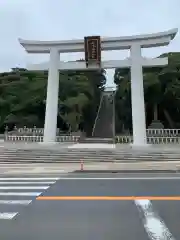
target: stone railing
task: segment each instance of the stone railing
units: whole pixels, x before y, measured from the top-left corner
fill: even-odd
[[[154,137],[147,137],[147,140],[148,144],[179,144],[180,142],[180,137],[156,137],[152,136]],[[128,144],[133,143],[133,137],[131,136],[116,136],[116,143],[124,144]]]
[[[180,129],[148,129],[146,130],[147,136],[147,142],[150,144],[179,144],[180,142]],[[121,136],[116,136],[116,142],[122,144],[129,144],[133,142],[133,137],[130,135],[119,135]]]
[[[5,135],[5,141],[14,142],[43,142],[43,136],[23,136],[9,135]],[[147,140],[149,144],[179,144],[180,142],[180,137],[176,136],[178,137],[159,137],[154,136],[150,137],[147,137]],[[57,136],[56,139],[57,142],[77,142],[80,140],[80,136]],[[129,144],[133,142],[133,137],[131,136],[116,136],[116,143],[125,144]]]
[[[22,128],[17,128],[16,125],[12,131],[8,131],[8,127],[6,127],[4,135],[4,139],[5,141],[16,142],[43,142],[43,137],[44,129],[42,128],[38,128],[35,126],[32,128],[28,128],[25,126]],[[65,133],[60,132],[60,129],[57,129],[56,136],[57,134],[56,141],[59,142],[78,142],[81,136],[81,132],[77,132]]]
[[[179,136],[180,138],[180,129],[147,129],[146,132],[148,137],[154,136],[163,137],[168,137],[173,136],[171,137]]]
[[[5,141],[16,142],[43,142],[43,136],[28,136],[22,135],[24,136],[9,135],[5,135]],[[66,135],[68,136],[57,136],[56,139],[57,142],[78,142],[80,138],[80,136],[70,136]]]
[[[23,127],[25,128],[19,128],[19,129],[15,127],[15,131],[8,132],[6,128],[6,130],[4,135],[4,139],[5,141],[16,142],[42,142],[43,140],[43,135],[44,129],[42,128],[29,128]],[[149,144],[179,144],[180,142],[180,129],[147,129],[147,140]],[[59,142],[78,142],[81,137],[82,137],[80,133],[70,133],[68,134],[57,134],[57,136],[56,141]],[[126,135],[122,135],[116,136],[116,143],[125,144],[129,144],[133,142],[133,137],[128,134],[124,134]],[[57,133],[59,132],[59,129],[57,129]]]

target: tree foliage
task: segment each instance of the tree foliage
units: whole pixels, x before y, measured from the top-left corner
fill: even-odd
[[[4,132],[4,126],[8,124],[9,127],[22,127],[24,126],[31,127],[35,126],[40,127],[44,127],[44,123],[46,95],[48,71],[29,71],[25,69],[14,68],[11,72],[0,73],[0,130]],[[58,123],[58,127],[62,130],[70,131],[84,130],[89,136],[91,133],[100,100],[100,96],[106,82],[105,71],[69,71],[60,73]],[[161,55],[160,57],[168,57],[169,61],[168,65],[163,67],[144,69],[144,86],[146,110],[146,117],[147,127],[151,124],[152,120],[160,120],[166,128],[180,128],[180,53],[176,52]],[[114,81],[117,86],[116,99],[116,132],[121,133],[127,131],[131,131],[132,126],[131,105],[131,94],[130,73],[130,69],[115,69]]]
[[[32,127],[35,125],[40,128],[44,126],[45,109],[48,73],[47,71],[30,71],[23,69],[14,68],[11,72],[3,73],[0,74],[0,127],[2,132],[7,123],[9,127],[13,127],[15,124],[18,128],[23,126]],[[68,72],[61,72],[59,77],[60,81],[59,86],[59,100],[58,123],[58,127],[64,130],[70,129],[75,132],[79,127],[87,132],[91,132],[92,127],[99,101],[100,94],[106,82],[104,71],[98,72],[89,71],[83,72],[74,72],[70,71]]]
[[[144,78],[145,106],[146,104],[146,118],[147,126],[149,126],[153,120],[160,120],[166,128],[180,128],[180,63],[180,52],[175,53],[162,54],[160,57],[168,57],[168,65],[163,67],[153,68],[148,68],[143,70]],[[116,132],[122,132],[126,129],[131,130],[132,126],[131,103],[130,73],[130,69],[115,69],[114,81],[117,85],[116,104],[116,112],[117,116],[116,121]]]

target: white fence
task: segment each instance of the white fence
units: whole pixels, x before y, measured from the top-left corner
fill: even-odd
[[[5,135],[5,141],[18,142],[43,142],[43,136],[23,136],[9,135]],[[57,136],[56,139],[57,142],[78,142],[80,137],[81,136]]]
[[[147,137],[147,140],[149,144],[179,144],[180,142],[180,137],[176,136],[175,137],[171,136],[159,137],[153,136],[151,137]],[[43,136],[21,136],[9,135],[5,135],[5,141],[16,142],[43,142]],[[56,139],[57,142],[78,142],[80,138],[80,136],[57,136]],[[133,142],[133,137],[131,136],[116,136],[116,142],[122,144],[129,144]]]
[[[146,130],[147,136],[147,142],[150,144],[179,144],[180,142],[180,129],[148,129]],[[129,135],[123,135],[119,136],[116,136],[116,142],[122,144],[128,144],[133,143],[133,137]]]
[[[148,144],[179,144],[180,142],[180,137],[147,137],[147,140]],[[128,144],[133,143],[133,137],[131,136],[116,136],[116,143],[124,144]]]
[[[148,129],[146,130],[147,136],[160,136],[164,137],[166,136],[170,136],[174,137],[175,136],[179,136],[180,138],[180,129]]]
[[[149,144],[179,144],[180,142],[180,129],[147,129],[147,140]],[[5,133],[5,141],[16,142],[41,142],[43,141],[43,137],[41,134],[43,133],[44,129],[40,129],[35,127],[33,128],[29,128],[23,127],[25,128],[17,129],[18,134],[12,134]],[[56,141],[59,142],[78,142],[80,138],[80,135],[73,135],[69,134],[71,135],[61,135],[56,137]],[[116,136],[116,142],[122,144],[128,144],[133,142],[133,138],[132,136],[127,134],[127,135]],[[36,133],[35,135],[31,135],[30,136],[25,134],[26,132],[31,133],[35,132]],[[36,135],[36,134],[40,134],[39,135]]]

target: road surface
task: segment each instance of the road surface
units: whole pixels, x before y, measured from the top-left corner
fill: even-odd
[[[175,240],[180,239],[180,232],[179,228],[180,216],[180,174],[155,174],[151,173],[125,174],[83,174],[85,173],[73,174],[51,176],[23,176],[3,175],[0,179],[0,213],[12,213],[6,217],[10,219],[4,219],[2,214],[0,214],[0,239],[17,240],[30,240],[34,239],[43,240],[67,239],[80,240],[90,240],[94,239],[103,240],[131,239],[146,240],[152,239],[163,240]],[[12,202],[17,199],[21,202]],[[62,198],[66,196],[66,200]]]

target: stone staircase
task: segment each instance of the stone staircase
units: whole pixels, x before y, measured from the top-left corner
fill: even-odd
[[[54,149],[20,149],[13,147],[15,148],[0,148],[0,163],[43,163],[71,163],[80,162],[81,160],[85,161],[94,162],[124,162],[147,161],[171,161],[169,160],[180,161],[180,151],[179,149],[171,151],[172,150],[165,150],[161,151],[158,149],[138,150],[134,150],[130,148],[124,149],[120,149],[116,148],[112,149],[85,149],[63,148],[58,150]]]
[[[114,135],[115,135],[114,131],[115,131],[115,125],[114,119],[115,121],[114,100],[114,93],[111,88],[111,90],[106,89],[102,94],[100,103],[97,115],[95,121],[93,130],[92,134],[92,138],[87,139],[83,140],[88,143],[113,143]]]

